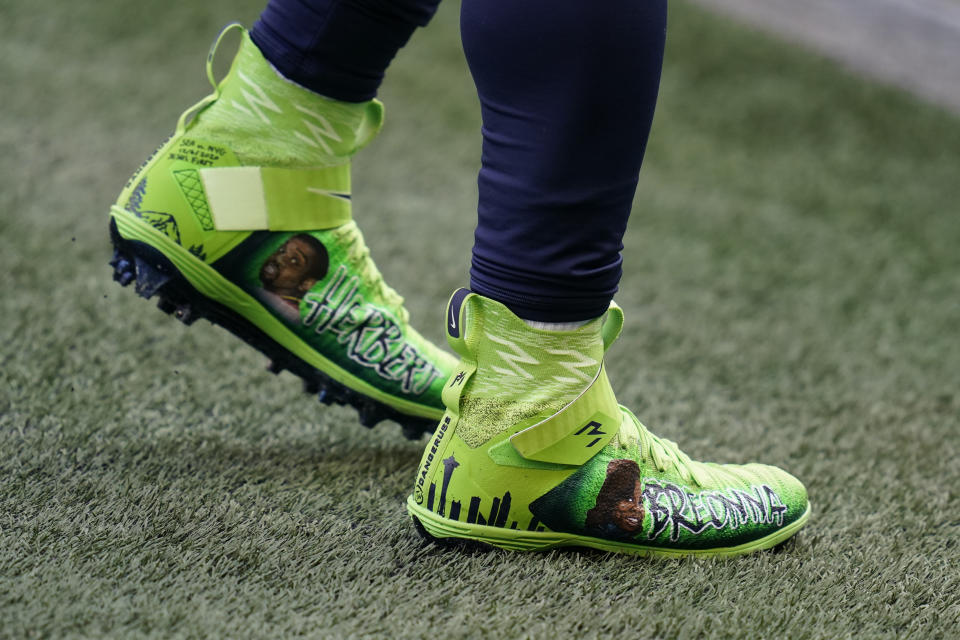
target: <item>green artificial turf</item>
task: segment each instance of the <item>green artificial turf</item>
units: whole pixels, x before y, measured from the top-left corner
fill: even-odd
[[[727,561],[652,561],[590,553],[462,553],[422,544],[402,509],[423,444],[405,441],[393,423],[365,431],[350,410],[324,407],[301,393],[299,379],[266,373],[264,357],[205,321],[187,329],[110,280],[107,208],[130,173],[172,128],[179,111],[207,92],[202,65],[209,41],[228,19],[252,22],[261,6],[256,0],[42,3],[15,2],[4,5],[0,66],[0,637],[534,637],[951,638],[960,626],[960,449],[960,119],[838,70],[833,63],[674,2],[661,98],[626,242],[624,278],[618,300],[627,312],[627,326],[608,363],[617,393],[657,433],[675,440],[695,458],[780,464],[807,483],[815,509],[808,528],[780,550]],[[387,279],[406,296],[416,324],[439,341],[445,296],[467,280],[479,152],[479,108],[459,45],[456,2],[447,0],[434,22],[397,58],[382,92],[389,116],[384,134],[355,162],[356,215]]]

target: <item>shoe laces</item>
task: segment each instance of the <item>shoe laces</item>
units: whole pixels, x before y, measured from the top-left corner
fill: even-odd
[[[621,431],[623,431],[623,426],[631,425],[636,430],[636,438],[639,443],[641,457],[646,457],[660,473],[668,471],[671,467],[677,471],[685,482],[703,486],[710,481],[710,474],[708,468],[694,461],[686,454],[680,450],[677,444],[668,439],[659,437],[651,433],[629,409],[621,405],[621,411],[631,419],[624,422]]]
[[[386,303],[394,308],[403,323],[408,322],[408,313],[404,306],[404,298],[388,285],[370,255],[370,251],[365,242],[361,231],[353,220],[334,230],[338,239],[346,249],[347,260],[356,268],[358,276],[374,290]]]

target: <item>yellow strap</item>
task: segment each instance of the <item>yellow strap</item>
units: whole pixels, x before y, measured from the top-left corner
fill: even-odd
[[[313,169],[296,169],[265,167],[220,167],[206,168],[199,171],[216,229],[238,231],[269,230],[274,231],[293,231],[334,228],[351,220],[350,186],[350,165],[344,164],[339,166]]]
[[[510,441],[521,456],[529,460],[561,464],[578,465],[587,461],[608,443],[618,431],[622,420],[622,414],[602,364],[592,384],[575,399],[554,415],[511,436]]]

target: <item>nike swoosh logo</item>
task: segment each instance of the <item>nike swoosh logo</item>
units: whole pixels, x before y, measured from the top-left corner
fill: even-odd
[[[460,339],[462,331],[460,315],[464,302],[471,294],[470,290],[465,288],[459,288],[453,295],[450,300],[447,308],[449,309],[449,318],[447,330],[450,338],[455,339]],[[467,321],[466,317],[463,321]]]

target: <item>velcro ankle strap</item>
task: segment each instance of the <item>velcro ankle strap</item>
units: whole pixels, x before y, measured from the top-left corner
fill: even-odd
[[[334,228],[351,220],[350,183],[350,167],[347,163],[339,166],[309,169],[297,169],[266,167],[217,167],[201,169],[199,173],[216,230],[247,231],[261,230],[280,231],[295,231]]]
[[[618,431],[622,420],[622,415],[602,363],[599,370],[591,385],[571,402],[554,415],[511,436],[510,441],[519,454],[525,459],[567,465],[581,465],[592,457],[609,442]]]

